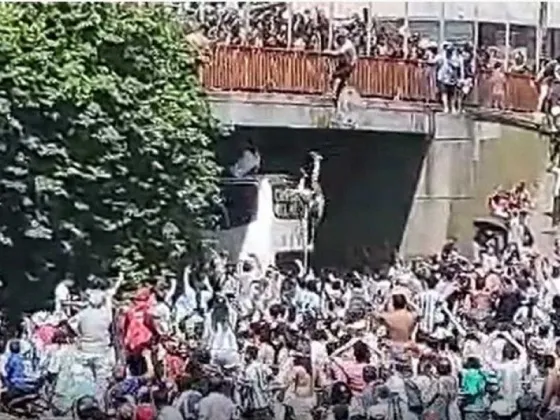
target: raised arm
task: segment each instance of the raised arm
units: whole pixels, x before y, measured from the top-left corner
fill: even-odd
[[[124,282],[125,277],[123,272],[121,271],[118,276],[117,280],[114,285],[110,288],[108,290],[108,300],[112,300]]]

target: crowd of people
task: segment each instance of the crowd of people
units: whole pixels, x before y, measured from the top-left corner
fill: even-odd
[[[244,10],[245,3],[220,2],[185,4],[183,12],[187,20],[196,26],[200,26],[207,38],[219,44],[286,48],[289,42],[291,48],[315,51],[322,51],[330,49],[334,40],[333,35],[342,29],[349,33],[349,38],[356,47],[359,56],[375,56],[423,60],[429,58],[438,47],[437,41],[403,26],[404,22],[397,20],[378,19],[370,16],[371,11],[366,7],[344,18],[328,18],[329,11],[323,7],[316,6],[302,9],[298,7],[290,11],[287,2],[261,2],[252,4]],[[504,62],[503,51],[496,46],[480,45],[476,51],[477,64],[478,68],[492,69],[496,61]],[[525,49],[519,48],[512,51],[508,70],[518,73],[524,73],[531,70]],[[458,42],[456,46],[461,49],[465,47],[465,42]],[[371,28],[368,32],[368,24]]]
[[[504,109],[507,88],[504,59],[497,47],[475,46],[468,42],[437,42],[414,32],[397,22],[371,19],[367,8],[344,19],[330,19],[325,8],[290,9],[287,2],[255,3],[246,8],[236,3],[199,3],[186,7],[183,12],[189,25],[199,30],[210,43],[245,46],[292,49],[328,52],[342,46],[338,36],[343,33],[344,41],[353,45],[355,60],[362,56],[388,57],[416,61],[425,70],[426,81],[439,96],[445,112],[461,112],[463,104],[470,96],[474,86],[475,71],[486,70],[483,89],[477,89],[484,96],[479,98],[487,107]],[[512,51],[508,72],[525,73],[529,70],[527,57],[521,49]]]
[[[382,267],[357,267],[351,270],[324,269],[316,273],[296,260],[291,268],[261,267],[257,259],[250,256],[237,264],[228,262],[226,254],[210,253],[187,265],[179,278],[157,278],[153,283],[131,287],[123,276],[111,283],[92,277],[87,290],[77,291],[71,279],[62,281],[54,290],[54,307],[26,316],[18,330],[7,336],[4,354],[0,358],[0,372],[4,387],[0,399],[5,410],[24,415],[47,409],[60,416],[72,412],[79,419],[164,419],[173,420],[294,419],[378,420],[417,419],[451,420],[560,418],[560,241],[550,255],[537,252],[528,222],[533,204],[526,186],[522,182],[509,191],[500,187],[489,199],[489,215],[495,222],[478,223],[471,259],[459,252],[454,240],[447,241],[439,254],[405,261],[396,254]]]

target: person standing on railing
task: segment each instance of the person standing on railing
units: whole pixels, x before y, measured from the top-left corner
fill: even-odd
[[[358,58],[356,48],[347,35],[346,29],[342,29],[337,33],[336,40],[339,49],[332,51],[327,51],[327,53],[335,57],[337,61],[335,69],[332,75],[332,81],[333,97],[335,108],[338,108],[338,101],[343,88],[345,87],[356,65]]]
[[[436,77],[440,94],[441,96],[444,112],[447,113],[450,111],[450,104],[453,109],[454,114],[457,111],[456,104],[457,89],[460,69],[460,62],[457,58],[456,54],[451,43],[445,41],[442,46],[443,52],[436,58],[435,63],[437,67],[436,73]]]

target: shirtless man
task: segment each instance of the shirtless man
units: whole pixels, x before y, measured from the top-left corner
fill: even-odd
[[[413,332],[418,321],[418,315],[409,309],[406,298],[404,294],[393,294],[392,299],[392,308],[384,312],[377,315],[376,318],[386,326],[392,351],[398,354],[403,352],[411,341]]]
[[[337,64],[332,76],[332,85],[335,109],[338,107],[338,101],[343,88],[345,87],[357,63],[358,58],[356,49],[352,42],[348,38],[345,30],[341,30],[337,35],[335,39],[339,49],[327,52],[337,59]]]

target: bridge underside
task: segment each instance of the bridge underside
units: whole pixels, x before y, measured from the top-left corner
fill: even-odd
[[[497,185],[508,187],[522,179],[533,186],[534,194],[541,195],[548,186],[545,173],[547,142],[532,128],[512,127],[495,122],[478,121],[470,117],[439,114],[426,107],[411,107],[394,102],[365,101],[350,112],[354,124],[341,127],[332,121],[332,103],[318,97],[300,97],[272,94],[223,94],[211,96],[214,110],[222,122],[236,126],[235,134],[221,142],[218,152],[221,163],[232,162],[246,138],[251,138],[261,151],[265,172],[287,171],[297,174],[306,152],[315,149],[325,156],[322,179],[328,203],[325,220],[318,235],[315,261],[320,265],[352,265],[383,260],[393,248],[398,247],[407,255],[438,252],[447,237],[457,236],[464,251],[471,251],[472,218],[486,214],[486,199]],[[549,221],[536,216],[538,226],[546,226]],[[549,205],[545,197],[538,208]]]
[[[258,127],[307,128],[349,128],[353,130],[366,131],[409,133],[414,134],[429,134],[431,129],[430,122],[431,111],[427,107],[391,101],[375,100],[366,100],[356,97],[352,100],[342,101],[345,109],[343,118],[335,113],[333,102],[324,97],[319,96],[255,93],[236,93],[211,93],[210,99],[215,112],[224,124]]]
[[[387,133],[369,133],[355,130],[350,131],[318,129],[257,128],[239,127],[232,138],[228,138],[222,145],[220,152],[221,162],[232,162],[237,150],[249,137],[260,150],[263,161],[263,173],[287,172],[297,176],[308,150],[316,150],[324,156],[321,180],[327,203],[325,218],[318,231],[314,261],[319,266],[346,266],[376,263],[389,255],[390,251],[400,246],[416,191],[417,182],[429,144],[422,135]]]

